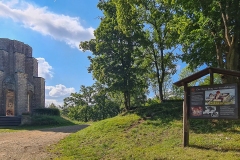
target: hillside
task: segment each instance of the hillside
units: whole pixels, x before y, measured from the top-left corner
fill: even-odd
[[[148,107],[142,107],[129,113],[94,123],[85,129],[73,134],[51,148],[51,151],[60,156],[56,159],[139,159],[143,160],[158,159],[226,159],[239,159],[240,155],[240,138],[239,140],[240,129],[239,125],[240,121],[214,120],[191,120],[190,133],[190,147],[184,148],[182,146],[182,124],[181,115],[182,103],[167,103]]]

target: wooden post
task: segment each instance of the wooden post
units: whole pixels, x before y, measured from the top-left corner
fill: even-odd
[[[184,95],[183,110],[183,147],[187,147],[189,144],[189,127],[188,112],[188,98],[187,87],[187,83],[184,83]]]
[[[209,69],[210,77],[210,85],[213,85],[214,83],[214,77],[213,73],[211,69]]]

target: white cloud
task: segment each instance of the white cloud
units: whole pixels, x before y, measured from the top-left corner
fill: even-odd
[[[6,1],[5,4],[9,6],[13,6],[19,3],[19,0],[8,0],[10,1]],[[1,3],[1,2],[0,1],[0,3]]]
[[[181,65],[179,63],[178,65],[177,63],[176,70],[180,70],[181,69]]]
[[[80,41],[84,41],[89,40],[94,37],[93,33],[94,29],[93,27],[85,28],[80,23],[79,17],[71,17],[67,15],[57,14],[49,11],[47,7],[38,7],[32,4],[28,3],[24,1],[14,0],[10,1],[8,0],[4,0],[0,2],[0,17],[6,18],[10,18],[16,22],[18,22],[24,26],[24,27],[29,28],[44,35],[50,36],[57,40],[63,41],[72,47],[78,48]]]
[[[44,58],[38,57],[40,58],[36,58],[38,61],[38,76],[41,77],[46,78],[44,79],[49,79],[53,77],[53,73],[52,71],[53,67],[50,65],[49,64]]]
[[[61,84],[59,84],[55,86],[46,86],[45,88],[47,92],[48,90],[48,95],[51,97],[66,97],[70,95],[70,94],[75,92],[75,89],[73,87],[69,88],[68,88],[65,86]]]
[[[52,99],[45,99],[45,105],[46,107],[50,105],[52,103],[53,103],[57,106],[60,106],[58,105],[62,106],[63,104],[62,100]]]
[[[70,96],[71,93],[75,93],[75,89],[72,87],[68,88],[65,86],[61,84],[59,84],[55,86],[45,86],[45,105],[48,106],[52,103],[53,103],[58,106],[58,105],[62,106],[63,104],[63,99],[69,96]]]

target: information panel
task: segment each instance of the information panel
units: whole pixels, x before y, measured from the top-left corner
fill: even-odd
[[[190,118],[211,119],[238,119],[238,104],[237,93],[238,95],[237,88],[237,84],[221,84],[221,85],[199,86],[189,87],[190,95],[189,110]]]

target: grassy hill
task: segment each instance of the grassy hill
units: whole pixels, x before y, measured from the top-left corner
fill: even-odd
[[[56,153],[59,157],[56,159],[111,159],[109,160],[118,159],[154,160],[167,159],[180,159],[184,160],[189,159],[225,159],[239,159],[240,155],[240,121],[214,120],[191,120],[190,133],[190,147],[184,148],[182,146],[182,103],[164,103],[166,104],[155,105],[148,107],[142,107],[126,114],[94,123],[85,129],[71,135],[51,148],[51,152]]]

